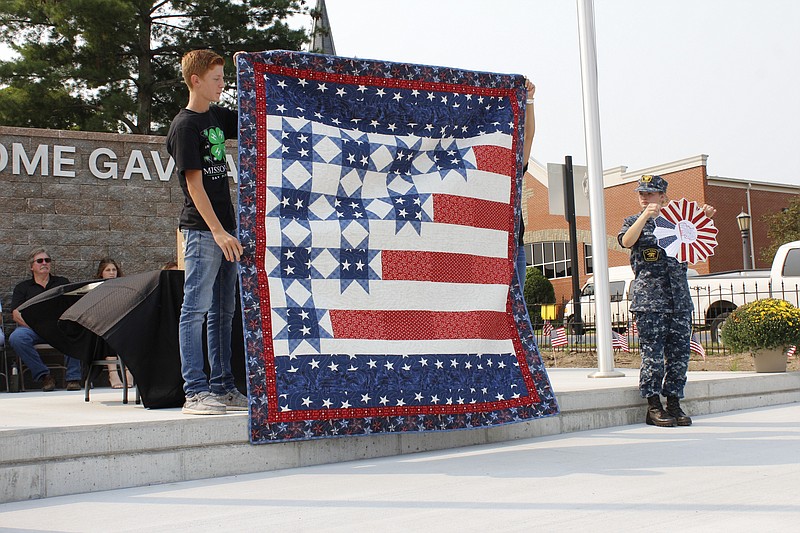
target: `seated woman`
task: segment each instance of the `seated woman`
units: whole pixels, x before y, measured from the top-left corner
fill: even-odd
[[[122,269],[114,259],[110,258],[104,258],[99,261],[97,272],[95,276],[96,279],[112,279],[123,276]],[[123,388],[123,384],[117,368],[108,366],[109,382],[112,388],[117,389]],[[133,377],[126,368],[126,373],[127,383],[129,388],[133,387]],[[116,357],[105,357],[106,360],[114,360]]]

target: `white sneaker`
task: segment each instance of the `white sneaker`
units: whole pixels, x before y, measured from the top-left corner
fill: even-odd
[[[182,413],[186,414],[205,415],[219,415],[226,414],[226,406],[218,401],[216,397],[206,390],[189,397],[187,397],[182,409]]]
[[[240,393],[237,389],[233,391],[229,391],[220,395],[213,395],[214,399],[226,407],[227,411],[247,411],[249,408],[248,398]]]

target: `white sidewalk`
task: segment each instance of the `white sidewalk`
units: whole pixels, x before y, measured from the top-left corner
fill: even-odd
[[[248,442],[248,420],[246,412],[218,417],[199,417],[181,414],[180,409],[147,410],[139,406],[121,404],[121,390],[101,389],[92,392],[91,402],[83,402],[83,392],[0,394],[0,502],[5,503],[34,499],[247,474],[445,450],[555,436],[605,428],[642,425],[645,404],[638,392],[638,370],[625,370],[624,378],[588,379],[591,369],[554,369],[549,372],[561,411],[557,416],[500,426],[448,432],[401,432],[354,437],[273,443],[255,446]],[[750,372],[692,372],[689,377],[684,408],[693,417],[800,402],[800,373],[757,374]]]
[[[4,531],[379,531],[383,533],[397,531],[679,531],[683,532],[796,531],[800,514],[800,460],[800,403],[695,417],[693,427],[657,428],[641,424],[480,446],[204,480],[33,500],[0,505],[0,527]]]

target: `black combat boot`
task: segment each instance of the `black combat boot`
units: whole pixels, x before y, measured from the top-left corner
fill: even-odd
[[[674,417],[678,426],[688,426],[692,425],[692,420],[681,408],[678,397],[674,396],[667,396],[667,402],[666,413],[670,416]]]
[[[677,425],[676,419],[664,411],[659,395],[655,395],[647,398],[649,406],[646,415],[646,424],[662,427],[673,427]]]

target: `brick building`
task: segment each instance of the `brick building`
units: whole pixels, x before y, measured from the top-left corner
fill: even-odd
[[[718,244],[714,255],[706,262],[691,266],[702,274],[743,268],[742,238],[736,222],[737,215],[744,210],[752,216],[751,240],[754,268],[767,268],[771,265],[761,257],[761,249],[768,246],[767,226],[762,217],[781,211],[800,191],[800,187],[707,175],[707,155],[693,157],[629,172],[625,166],[604,171],[606,222],[606,240],[610,267],[630,264],[628,252],[620,247],[616,238],[624,217],[639,212],[635,189],[638,178],[643,174],[659,174],[669,182],[668,195],[670,199],[684,198],[712,205],[717,209],[714,221],[719,232],[717,236]],[[525,219],[525,240],[529,262],[539,267],[553,283],[558,301],[571,298],[571,275],[568,226],[563,216],[549,214],[547,169],[533,160],[524,184],[523,197],[523,215]],[[589,217],[577,217],[578,262],[581,284],[591,275],[591,234]]]

